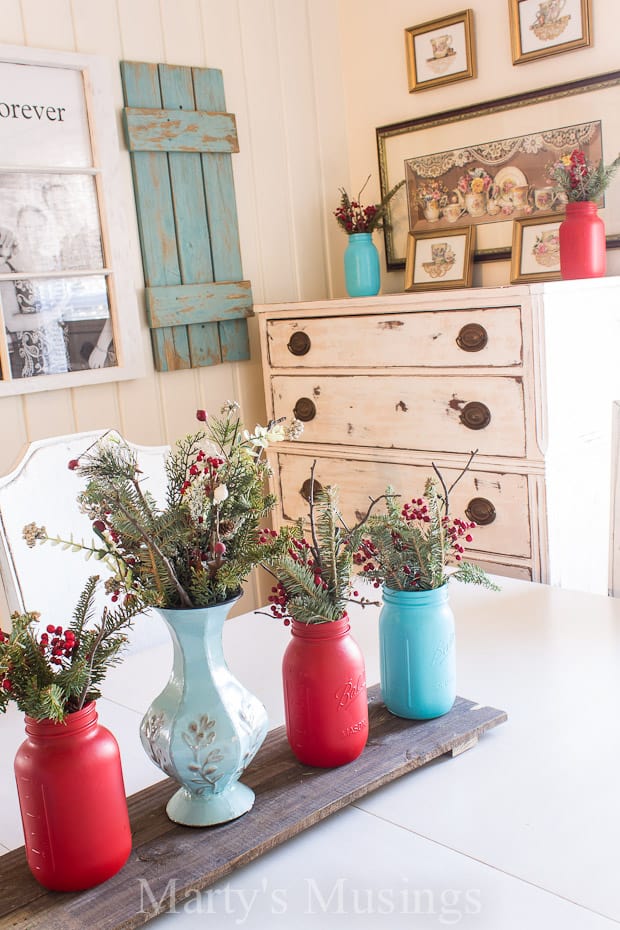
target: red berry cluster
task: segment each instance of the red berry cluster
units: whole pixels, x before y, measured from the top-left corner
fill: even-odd
[[[258,544],[264,545],[270,543],[273,539],[277,538],[278,534],[276,531],[268,528],[260,528],[258,536]]]
[[[289,626],[291,621],[288,615],[288,608],[289,598],[283,585],[279,582],[271,588],[271,594],[268,599],[270,606],[270,610],[274,618],[278,619],[282,619],[285,626]]]
[[[451,523],[448,517],[444,517],[442,521],[444,525],[447,537],[451,546],[455,552],[455,560],[460,561],[464,552],[464,547],[457,541],[463,536],[465,536],[465,541],[470,543],[474,540],[468,530],[474,528],[477,525],[473,522],[464,521],[457,517],[453,518]]]
[[[377,567],[372,559],[376,556],[377,549],[369,538],[364,538],[360,544],[359,548],[353,555],[353,560],[354,564],[361,566],[364,573],[375,571]],[[380,588],[380,582],[376,579],[373,584],[375,588]],[[358,592],[353,592],[354,596],[358,596]]]
[[[62,625],[55,626],[50,624],[46,628],[46,632],[42,633],[40,639],[40,650],[42,655],[46,656],[51,664],[58,665],[62,665],[63,658],[71,659],[79,645],[79,641],[72,630],[63,631]]]
[[[373,220],[377,211],[377,207],[373,205],[363,207],[358,201],[351,201],[348,207],[342,205],[333,213],[337,220],[347,233],[354,233],[367,232],[373,230]]]
[[[195,461],[191,464],[188,470],[189,477],[183,483],[180,490],[181,495],[184,495],[191,486],[194,479],[202,475],[207,476],[204,485],[204,489],[207,494],[211,494],[214,489],[216,476],[219,469],[224,463],[225,460],[216,456],[211,456],[207,457],[205,451],[201,450],[197,453]]]
[[[415,520],[419,520],[426,523],[429,523],[431,519],[428,511],[428,507],[423,498],[412,499],[412,500],[404,505],[401,512],[403,519],[408,522]]]
[[[569,176],[571,189],[580,188],[582,181],[588,176],[588,169],[584,153],[578,149],[574,149],[570,156]]]

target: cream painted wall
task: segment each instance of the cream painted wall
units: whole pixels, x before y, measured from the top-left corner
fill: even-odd
[[[452,0],[435,0],[431,3],[420,0],[387,0],[381,4],[373,0],[340,0],[343,41],[342,52],[345,87],[350,176],[354,190],[372,171],[372,178],[367,190],[370,203],[380,196],[375,136],[375,127],[581,78],[616,70],[620,64],[615,24],[618,11],[618,0],[593,0],[593,43],[591,47],[513,66],[510,45],[509,0],[471,0],[462,6]],[[412,94],[408,93],[404,37],[405,28],[449,15],[463,8],[473,9],[479,77]],[[509,284],[509,262],[494,262],[474,266],[474,285]],[[384,292],[403,291],[403,272],[384,273],[381,287]],[[620,274],[620,249],[608,253],[608,274]],[[382,238],[376,235],[376,245],[382,249]],[[605,152],[609,161],[617,152]]]
[[[123,104],[118,62],[123,59],[222,68],[228,109],[236,115],[241,152],[233,157],[244,273],[251,280],[256,303],[324,297],[332,287],[329,243],[338,236],[334,223],[328,223],[322,207],[326,191],[336,191],[346,173],[347,161],[337,10],[331,0],[96,0],[2,0],[0,43],[98,54],[108,58],[119,115]],[[215,411],[228,397],[240,400],[246,422],[265,422],[257,328],[251,327],[252,361],[185,372],[155,373],[152,368],[149,336],[144,322],[143,281],[128,154],[124,150],[119,118],[117,129],[124,167],[125,202],[131,270],[144,328],[141,334],[148,375],[135,381],[0,399],[0,475],[11,471],[33,439],[113,426],[130,439],[143,444],[168,443],[196,428],[195,411],[199,406]],[[244,602],[245,609],[259,599],[254,584]],[[0,590],[0,619],[6,619],[6,602]]]

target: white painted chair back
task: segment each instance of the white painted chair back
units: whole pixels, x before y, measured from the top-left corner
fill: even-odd
[[[610,524],[609,566],[609,595],[615,597],[620,597],[620,401],[614,401],[612,405],[612,441],[611,464],[611,491]]]
[[[42,614],[42,622],[65,625],[70,618],[82,588],[90,575],[99,574],[104,580],[108,571],[100,562],[46,543],[29,548],[23,538],[23,526],[31,522],[45,526],[50,535],[89,542],[94,536],[89,519],[78,510],[77,497],[85,482],[67,467],[70,460],[78,457],[106,431],[102,430],[51,438],[32,443],[15,470],[0,479],[0,572],[10,611],[36,610]],[[143,447],[132,444],[144,475],[144,484],[159,501],[163,501],[165,492],[164,460],[168,447]],[[151,613],[137,619],[131,637],[131,645],[134,649],[165,637],[163,622]],[[110,603],[101,586],[98,604]]]

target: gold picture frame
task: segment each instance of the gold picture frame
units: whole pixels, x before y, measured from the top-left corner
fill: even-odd
[[[471,287],[472,278],[475,228],[471,226],[460,229],[435,231],[421,233],[409,232],[407,242],[405,277],[405,291],[437,290],[447,288]]]
[[[561,280],[560,261],[559,227],[563,218],[556,213],[543,216],[537,216],[515,219],[513,226],[513,235],[510,280],[511,284]]]
[[[405,38],[409,93],[429,89],[441,85],[476,77],[476,65],[473,22],[473,11],[468,9],[449,16],[440,18],[405,29]]]
[[[591,0],[508,0],[509,4],[512,55],[513,65],[558,54],[591,45]]]

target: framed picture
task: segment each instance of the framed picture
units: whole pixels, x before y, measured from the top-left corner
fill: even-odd
[[[590,45],[591,0],[509,0],[512,55],[514,65]]]
[[[0,76],[7,91],[0,103],[0,396],[139,377],[144,372],[136,295],[127,258],[126,223],[119,178],[119,146],[109,61],[99,57],[24,48],[0,47]]]
[[[511,269],[510,283],[529,283],[539,281],[550,281],[560,279],[560,252],[559,229],[561,221],[554,215],[515,219],[513,226],[513,235]]]
[[[405,291],[415,291],[431,289],[466,287],[471,285],[475,228],[471,226],[464,229],[439,232],[416,233],[412,231],[408,234],[405,279]]]
[[[438,153],[463,152],[483,147],[490,158],[496,149],[503,163],[496,170],[494,162],[486,166],[480,158],[477,163],[493,176],[500,170],[511,167],[509,149],[511,140],[522,147],[521,157],[529,146],[528,139],[545,138],[549,131],[556,132],[563,128],[578,132],[580,126],[600,124],[600,150],[606,162],[620,151],[620,122],[617,118],[617,102],[620,85],[620,70],[605,74],[468,106],[380,127],[376,131],[382,197],[405,175],[405,162],[414,162],[421,167],[426,159],[435,160]],[[388,207],[384,232],[387,268],[391,270],[405,267],[409,223],[408,192],[405,186],[394,197]],[[494,219],[487,213],[484,222],[478,217],[475,261],[510,260],[514,213]],[[606,225],[608,248],[620,247],[620,185],[612,184],[606,193],[605,206],[601,213]],[[533,181],[521,167],[529,187]],[[589,141],[580,136],[580,144]]]
[[[485,142],[405,160],[409,228],[417,231],[501,222],[538,212],[563,211],[566,200],[554,187],[550,171],[561,155],[580,148],[590,163],[597,164],[602,156],[601,121],[592,122],[557,128],[548,127],[545,131]]]
[[[407,28],[405,34],[407,68],[410,93],[469,78],[476,77],[475,49],[473,35],[473,10],[466,10],[459,13]]]

